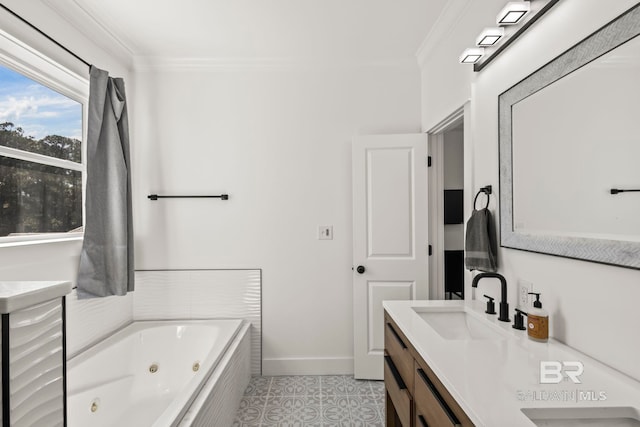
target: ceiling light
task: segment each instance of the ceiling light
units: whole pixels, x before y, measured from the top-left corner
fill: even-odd
[[[462,54],[459,59],[460,63],[475,64],[484,54],[484,48],[470,48],[465,50]]]
[[[528,1],[524,2],[508,2],[505,6],[497,16],[497,25],[511,25],[519,23],[525,15],[529,12],[530,8],[529,2]]]
[[[476,45],[482,47],[493,46],[497,44],[500,39],[504,36],[504,28],[497,28],[485,28],[476,40]]]

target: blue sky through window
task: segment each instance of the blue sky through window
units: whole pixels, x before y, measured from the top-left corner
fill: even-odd
[[[25,136],[30,136],[37,140],[49,135],[58,135],[82,140],[82,105],[75,101],[61,94],[6,67],[0,66],[0,122],[12,122],[17,127],[22,127]]]

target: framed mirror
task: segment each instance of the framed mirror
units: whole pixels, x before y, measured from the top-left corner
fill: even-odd
[[[640,269],[640,190],[640,172],[640,30],[640,5],[637,5],[503,93],[499,97],[500,228],[501,232],[501,246],[626,267]]]

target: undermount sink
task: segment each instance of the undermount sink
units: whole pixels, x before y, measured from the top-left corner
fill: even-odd
[[[492,325],[462,310],[450,311],[436,311],[418,307],[412,309],[436,332],[443,338],[449,340],[486,340],[505,339],[504,335]]]
[[[636,409],[629,407],[607,407],[593,408],[526,408],[521,410],[536,426],[553,427],[603,426],[612,427],[640,427],[640,414]]]

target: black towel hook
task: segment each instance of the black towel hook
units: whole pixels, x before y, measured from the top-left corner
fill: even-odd
[[[485,210],[489,205],[490,199],[489,195],[492,194],[492,188],[491,184],[481,188],[480,189],[476,194],[475,198],[474,199],[474,210],[477,210],[476,205],[477,199],[479,195],[483,193],[487,196]]]

